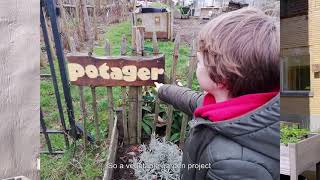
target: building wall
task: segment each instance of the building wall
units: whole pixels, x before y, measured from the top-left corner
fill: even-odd
[[[316,64],[320,64],[320,22],[319,24],[320,16],[320,0],[309,0],[309,8],[308,15],[305,15],[282,19],[281,20],[281,51],[283,56],[290,54],[305,53],[305,49],[307,48],[309,52],[310,56],[310,75],[311,91],[314,96],[308,97],[281,97],[281,110],[282,120],[294,121],[294,122],[298,121],[294,119],[301,119],[304,126],[310,128],[312,131],[320,129],[320,78],[316,78],[314,73],[311,67]],[[311,121],[308,124],[307,121]]]
[[[303,128],[309,128],[310,124],[309,122],[310,118],[310,114],[309,103],[310,105],[309,98],[307,97],[283,97],[282,95],[281,99],[281,103],[280,108],[281,116],[280,120],[283,121],[293,122],[297,123],[301,123]]]
[[[280,39],[281,49],[286,49],[304,47],[308,46],[308,20],[307,15],[302,15],[304,16],[298,16],[290,18],[281,19],[281,28],[280,30],[281,34]]]
[[[298,16],[294,17],[281,19],[281,42],[280,40],[281,48],[281,56],[292,56],[296,55],[309,54],[308,41],[308,19],[307,15]],[[309,122],[310,118],[310,111],[309,106],[310,104],[309,97],[282,96],[281,97],[281,121],[297,122],[302,124],[302,127],[309,128],[310,124]]]
[[[316,64],[320,64],[320,0],[309,0],[309,39],[311,67]],[[310,76],[311,84],[311,91],[313,92],[314,96],[310,98],[310,108],[312,129],[320,129],[320,78],[315,78],[315,75],[311,68]]]

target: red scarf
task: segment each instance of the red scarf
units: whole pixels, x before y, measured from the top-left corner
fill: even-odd
[[[278,94],[278,92],[267,92],[269,93],[265,93],[249,94],[245,95],[234,98],[227,101],[216,103],[214,96],[210,95],[209,93],[205,95],[203,102],[203,106],[197,108],[194,113],[195,117],[200,117],[208,119],[213,122],[215,122],[227,120],[236,117],[240,116],[257,108],[261,106]]]

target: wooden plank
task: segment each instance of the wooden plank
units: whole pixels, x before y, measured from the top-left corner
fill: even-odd
[[[112,87],[107,87],[107,93],[108,109],[108,125],[109,123],[108,132],[108,138],[106,139],[110,140],[111,136],[111,130],[113,129],[114,125],[113,119],[114,115],[114,111],[113,106],[114,106],[113,101],[113,94]],[[108,40],[109,39],[106,39],[105,46],[105,54],[106,56],[110,56],[111,50],[111,46]]]
[[[124,144],[128,144],[129,142],[128,131],[128,127],[127,110],[126,102],[127,98],[127,95],[126,90],[127,92],[126,86],[122,86],[121,88],[122,102],[122,111],[123,127],[124,133],[123,138]],[[122,56],[126,55],[127,38],[126,37],[124,33],[122,36],[121,47],[121,51],[120,51]]]
[[[142,93],[142,88],[144,87],[138,87],[138,142],[140,145],[141,141],[142,125],[142,106],[143,102]],[[144,56],[145,56],[144,47],[144,39],[145,27],[139,27],[138,30],[139,28],[141,46],[141,55]],[[164,71],[164,67],[163,65],[163,69]],[[152,87],[154,84],[153,82]]]
[[[96,93],[96,87],[91,87],[92,99],[92,107],[94,114],[94,121],[95,125],[96,137],[97,142],[99,143],[101,139],[100,138],[101,136],[100,135],[99,122],[97,110],[97,106]]]
[[[290,175],[290,164],[289,151],[289,147],[284,145],[285,144],[281,144],[280,147],[280,174],[286,175]]]
[[[68,61],[68,71],[69,77],[71,84],[77,85],[88,86],[133,86],[152,85],[156,82],[164,82],[164,57],[163,55],[147,57],[129,57],[125,56],[115,57],[110,56],[102,57],[97,57],[71,55],[67,57]]]
[[[192,83],[193,77],[196,67],[197,61],[196,54],[197,50],[196,45],[196,40],[194,39],[192,44],[191,51],[191,55],[190,59],[188,75],[187,80],[187,87],[191,89],[192,87]],[[185,135],[187,126],[187,122],[193,117],[186,115],[188,114],[183,114],[183,118],[181,123],[180,138],[179,142],[180,148],[183,148],[184,143],[185,139]],[[195,37],[195,34],[193,34],[193,37]]]
[[[153,49],[153,53],[154,55],[158,55],[159,53],[159,49],[157,40],[157,36],[156,32],[153,32],[152,37]]]
[[[179,53],[180,39],[180,35],[178,34],[175,39],[175,45],[173,55],[173,59],[171,72],[170,81],[171,84],[175,84],[176,76],[176,68],[178,60]],[[173,119],[173,107],[174,106],[170,105],[168,107],[168,117],[166,129],[166,140],[169,140],[171,135],[171,130]]]
[[[305,171],[311,168],[314,168],[319,161],[320,163],[319,151],[320,153],[320,135],[318,134],[313,134],[312,136],[297,143],[291,144],[291,143],[287,146],[281,144],[280,149],[280,172],[281,174],[290,175],[292,179],[294,179]]]
[[[129,87],[128,100],[129,105],[128,118],[128,129],[129,143],[132,144],[136,144],[137,140],[136,135],[137,137],[137,131],[136,133],[137,127],[137,92],[137,88],[133,87]]]
[[[117,134],[119,134],[118,139],[118,144],[123,144],[124,142],[124,133],[123,122],[124,120],[123,115],[123,111],[122,107],[119,107],[115,109],[115,115],[117,118],[117,123],[116,125],[119,133]]]
[[[76,8],[76,5],[70,4],[63,4],[63,7],[66,8]]]
[[[84,146],[84,150],[86,150],[87,142],[87,132],[86,128],[87,120],[87,114],[86,109],[84,96],[83,91],[83,86],[79,86],[80,103],[81,115],[83,126],[83,138]]]
[[[300,174],[302,173],[309,168],[315,166],[317,162],[320,162],[320,158],[319,154],[320,150],[320,135],[318,134],[313,134],[312,136],[308,138],[298,142],[295,147],[296,155],[296,161],[297,173]],[[289,146],[291,145],[290,143]]]
[[[76,18],[78,23],[79,35],[82,42],[85,41],[86,37],[85,31],[84,18],[84,14],[82,8],[83,10],[83,5],[82,1],[84,0],[80,0],[76,1],[76,14],[77,14]]]
[[[137,107],[137,88],[135,87],[129,87],[128,99],[129,103],[128,120],[128,129],[129,143],[132,144],[136,144],[137,140]],[[136,34],[137,28],[134,26],[132,26],[132,38],[131,42],[132,50],[132,54],[135,55],[137,54],[136,51],[137,50],[136,45]],[[134,18],[134,13],[132,13],[132,18]]]
[[[140,144],[141,144],[141,140],[142,126],[142,101],[143,103],[142,94],[142,87],[137,87],[138,92],[137,93],[138,97],[137,95],[137,101],[138,99],[137,104],[137,143]]]
[[[157,93],[155,100],[155,112],[154,121],[152,125],[152,134],[154,133],[155,135],[156,129],[156,124],[158,120],[159,114],[159,109],[160,101]],[[153,44],[153,54],[155,55],[159,54],[158,42],[157,41],[157,36],[156,32],[153,32],[152,40]]]
[[[115,162],[118,145],[118,138],[119,134],[118,129],[116,125],[118,121],[116,116],[114,116],[114,120],[115,126],[113,126],[111,133],[111,138],[110,145],[108,149],[108,154],[106,164],[104,169],[104,173],[103,180],[111,180],[113,175],[113,168],[109,168],[109,165],[113,165]]]
[[[5,180],[30,180],[30,179],[24,176],[17,176],[15,177],[8,178],[6,179],[2,179]]]
[[[142,87],[137,87],[138,92],[137,97],[137,143],[140,144],[141,142],[142,124],[142,105],[143,101],[142,96]],[[138,38],[136,39],[137,43],[137,53],[142,55],[143,57],[144,55],[144,36],[145,28],[143,27],[137,27],[137,31],[136,31],[138,36],[137,36]],[[163,68],[164,70],[164,65]],[[154,84],[153,82],[152,85]]]
[[[290,166],[289,164],[290,168],[290,180],[298,180],[298,175],[299,175],[297,171],[297,159],[296,144],[289,144],[289,150]]]
[[[111,54],[111,45],[108,39],[106,39],[105,42],[104,51],[105,49],[105,56],[110,56]]]
[[[128,123],[129,143],[131,144],[138,143],[136,142],[140,141],[139,135],[141,136],[141,125],[140,121],[142,120],[142,110],[143,109],[139,108],[140,102],[140,96],[138,93],[142,91],[138,89],[142,87],[131,87],[133,86],[129,87],[129,116]],[[144,32],[143,27],[132,26],[132,50],[133,50],[132,54],[135,55],[143,55],[143,46],[144,42],[142,42],[143,38],[142,33]],[[137,62],[141,64],[141,61]],[[140,84],[140,86],[142,85],[144,84]]]
[[[114,126],[113,118],[114,116],[114,105],[113,100],[114,102],[113,96],[113,92],[111,87],[109,87],[107,88],[107,92],[108,108],[108,116],[109,122],[108,120],[109,125],[108,134],[108,140],[110,140],[111,136],[111,131]]]

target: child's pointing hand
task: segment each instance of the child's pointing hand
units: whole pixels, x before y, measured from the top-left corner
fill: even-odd
[[[159,88],[165,84],[162,83],[154,82],[154,83],[156,87],[155,88],[158,93]]]

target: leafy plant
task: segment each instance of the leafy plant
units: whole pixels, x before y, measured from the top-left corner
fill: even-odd
[[[143,109],[143,113],[142,126],[143,132],[147,134],[147,135],[151,135],[152,130],[152,126],[154,122],[154,118],[155,114],[154,115],[155,100],[156,96],[154,92],[154,89],[148,89],[150,90],[146,91],[143,97],[145,103],[142,109]],[[180,138],[181,123],[182,121],[183,116],[181,112],[177,110],[173,110],[173,121],[171,135],[169,140],[174,143],[178,142]],[[159,108],[159,114],[160,118],[167,120],[168,118],[166,111],[167,110],[165,105],[160,103]]]
[[[281,125],[280,136],[281,134],[281,143],[285,144],[286,145],[290,143],[296,143],[301,140],[305,138],[306,138],[309,133],[309,130],[301,128],[297,128],[299,127],[292,125],[293,126],[283,125],[285,124]]]
[[[135,176],[140,180],[160,179],[173,180],[179,179],[180,168],[182,161],[182,153],[178,146],[169,142],[165,142],[164,139],[158,139],[152,134],[151,139],[149,146],[144,145],[140,145],[140,150],[141,154],[137,157],[135,157],[131,160],[132,166],[135,172]]]

